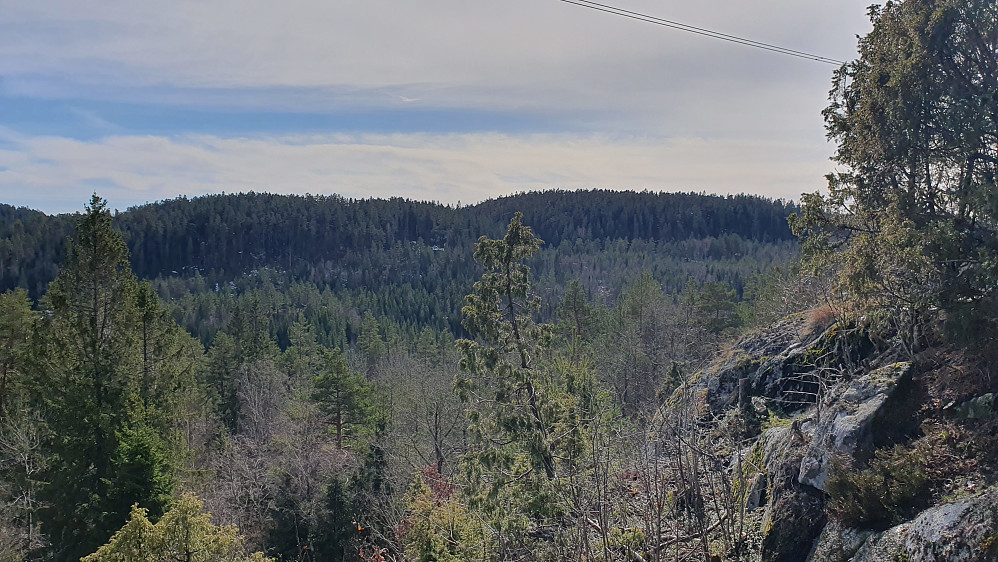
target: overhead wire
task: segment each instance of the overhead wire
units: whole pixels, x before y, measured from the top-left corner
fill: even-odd
[[[620,8],[587,0],[559,0],[566,3],[624,17],[692,33],[737,44],[761,49],[777,53],[838,66],[845,64],[845,62],[834,59],[796,50],[715,31]]]

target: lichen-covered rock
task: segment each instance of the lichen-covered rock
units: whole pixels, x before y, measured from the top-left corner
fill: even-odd
[[[788,377],[809,369],[804,360],[808,350],[818,342],[831,336],[828,330],[815,337],[806,330],[807,320],[801,315],[795,315],[783,319],[775,325],[747,336],[735,344],[732,351],[704,372],[699,382],[700,386],[708,391],[708,401],[714,412],[721,412],[736,405],[739,392],[739,380],[746,379],[748,383],[746,390],[750,396],[780,399],[785,391]]]
[[[826,522],[823,494],[813,488],[801,485],[797,480],[797,473],[804,450],[803,444],[789,427],[772,428],[760,438],[764,451],[764,462],[769,483],[769,498],[762,520],[762,531],[761,560],[765,562],[798,562],[805,559],[815,539],[820,533]]]
[[[764,474],[757,474],[748,479],[746,486],[747,491],[746,496],[746,510],[753,511],[757,509],[763,505],[767,499],[766,492],[767,481]]]
[[[995,395],[991,392],[966,401],[955,408],[957,416],[964,419],[985,419],[995,417],[996,413]]]
[[[825,510],[827,484],[835,459],[852,458],[858,470],[874,453],[874,442],[888,442],[901,432],[897,415],[907,414],[924,389],[924,375],[907,362],[896,362],[896,349],[879,350],[861,330],[849,330],[837,323],[826,329],[806,323],[798,316],[746,337],[695,379],[697,412],[706,419],[710,414],[723,421],[736,418],[739,439],[757,437],[732,454],[731,474],[742,473],[747,512],[754,512],[751,518],[761,517],[757,560],[768,562],[837,562],[977,560],[998,561],[998,490],[984,496],[933,507],[909,522],[880,533],[870,529],[852,529],[828,520]],[[947,406],[948,414],[968,419],[990,418],[998,414],[996,395],[984,395],[962,404]],[[845,380],[829,389],[828,368],[842,363]],[[825,398],[819,405],[812,403],[820,388]]]
[[[992,489],[982,495],[932,507],[910,521],[869,537],[850,562],[879,562],[887,560],[904,560],[910,562],[962,562],[998,560],[998,490]]]
[[[799,481],[803,484],[825,491],[832,462],[836,457],[853,457],[859,450],[867,448],[872,444],[872,423],[901,381],[910,374],[910,362],[891,364],[864,374],[844,384],[844,389],[831,404],[823,408],[816,420],[805,424],[805,431],[812,436],[809,449],[800,464]]]
[[[846,528],[835,522],[830,522],[822,531],[814,546],[811,555],[807,558],[808,562],[849,562],[864,543],[873,533],[874,531]]]

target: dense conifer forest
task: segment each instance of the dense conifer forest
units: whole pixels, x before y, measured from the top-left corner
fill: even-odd
[[[217,523],[238,524],[240,536],[209,535],[231,553],[257,550],[281,559],[354,560],[379,548],[412,549],[388,535],[425,501],[413,481],[439,487],[490,450],[475,448],[484,426],[464,416],[474,387],[462,382],[460,396],[452,390],[460,363],[492,352],[460,352],[454,339],[484,333],[508,347],[505,314],[490,298],[478,302],[467,294],[492,291],[512,297],[522,336],[538,349],[522,352],[568,372],[532,390],[556,418],[512,423],[559,424],[563,407],[580,398],[564,387],[568,375],[605,422],[647,411],[664,383],[701,364],[717,343],[776,303],[765,291],[799,252],[785,220],[792,206],[759,198],[598,191],[529,193],[461,208],[396,199],[390,201],[244,194],[173,200],[112,214],[96,195],[81,214],[54,216],[5,206],[4,378],[0,387],[5,458],[21,459],[4,465],[2,527],[11,561],[28,556],[73,561],[107,542],[137,502],[134,525],[152,525],[172,509],[209,510]],[[537,209],[538,236],[516,216],[504,229],[500,216],[517,207]],[[487,277],[500,286],[512,270],[518,286],[481,288]],[[497,237],[494,257],[482,257],[487,233]],[[511,247],[518,233],[530,233],[526,249]],[[185,504],[173,504],[179,493],[193,494]]]
[[[404,200],[349,200],[336,196],[324,197],[247,194],[178,199],[130,209],[115,216],[114,225],[127,242],[135,275],[152,281],[162,298],[177,304],[173,312],[181,325],[208,345],[234,309],[233,302],[277,310],[269,335],[285,348],[294,314],[302,312],[318,324],[320,342],[333,345],[353,344],[360,332],[360,318],[366,311],[413,335],[425,326],[462,335],[460,308],[464,295],[480,273],[471,253],[479,235],[498,236],[515,210],[524,208],[545,244],[531,263],[536,278],[549,294],[541,313],[546,320],[553,318],[554,308],[571,280],[580,280],[589,298],[614,302],[627,282],[648,271],[670,294],[680,294],[691,277],[698,284],[717,281],[730,285],[740,299],[752,277],[795,256],[799,248],[785,221],[793,206],[750,196],[725,197],[685,194],[598,191],[574,192],[551,191],[516,195],[461,208]],[[27,210],[4,207],[0,253],[2,289],[25,288],[33,300],[41,296],[59,268],[65,238],[72,234],[75,216],[49,216]],[[342,312],[333,318],[315,318],[321,307]]]

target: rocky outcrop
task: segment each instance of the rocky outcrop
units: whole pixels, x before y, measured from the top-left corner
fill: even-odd
[[[773,326],[742,339],[731,352],[707,371],[699,384],[708,391],[708,401],[714,411],[722,411],[735,405],[738,398],[740,385],[751,396],[771,398],[780,398],[787,385],[789,377],[798,372],[804,370],[805,356],[808,349],[812,349],[826,334],[813,336],[807,328],[807,323],[803,316],[797,315],[783,319]]]
[[[805,559],[814,540],[820,533],[826,522],[823,495],[816,489],[799,484],[797,477],[802,456],[805,450],[802,443],[794,435],[790,426],[770,429],[759,439],[764,449],[764,463],[769,484],[769,498],[762,522],[762,532],[761,559],[766,562],[794,562]]]
[[[998,560],[998,490],[993,489],[981,495],[935,506],[925,511],[910,521],[869,537],[850,560],[850,562],[880,562],[886,560],[903,560],[913,562],[962,562]],[[813,557],[813,562],[820,562],[825,559]]]
[[[909,362],[891,364],[861,375],[850,381],[842,383],[843,390],[833,393],[838,396],[832,403],[822,408],[816,420],[803,425],[803,431],[811,436],[810,446],[800,465],[799,481],[825,492],[830,469],[835,458],[851,458],[860,451],[869,449],[872,445],[872,424],[898,386],[910,374],[911,366]]]
[[[998,405],[993,388],[976,389],[977,398],[945,406],[929,393],[935,366],[945,363],[932,357],[916,357],[917,368],[908,362],[897,362],[899,347],[876,348],[867,336],[834,323],[831,327],[811,326],[805,316],[793,316],[743,339],[695,379],[701,407],[697,410],[705,419],[738,420],[733,426],[746,441],[738,458],[750,458],[762,469],[751,472],[745,484],[746,509],[760,533],[751,559],[771,562],[976,561],[998,561],[998,490],[928,508],[911,520],[882,532],[883,527],[852,529],[826,516],[830,476],[836,466],[867,471],[877,445],[895,447],[902,451],[917,439],[927,439],[920,424],[929,416],[990,424],[998,414]],[[922,501],[909,507],[915,511],[937,499],[925,496]],[[900,512],[883,525],[901,520]]]

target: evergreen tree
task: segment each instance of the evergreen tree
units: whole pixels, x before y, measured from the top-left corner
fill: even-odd
[[[106,540],[125,517],[130,504],[139,501],[160,512],[169,493],[169,476],[160,436],[147,428],[142,406],[142,357],[139,343],[141,316],[136,302],[138,285],[128,263],[128,251],[120,235],[111,228],[111,216],[104,201],[95,195],[78,224],[75,240],[69,240],[66,262],[41,305],[49,311],[35,346],[31,363],[32,391],[41,404],[49,428],[47,448],[51,456],[46,474],[48,485],[43,490],[47,506],[41,517],[59,560],[74,560]]]
[[[305,322],[303,316],[299,316],[289,329],[289,345],[282,355],[282,365],[285,371],[295,380],[314,377],[321,361],[321,351],[314,331],[311,325]]]
[[[352,372],[338,349],[324,351],[320,375],[315,377],[312,398],[317,404],[321,412],[327,416],[336,437],[336,447],[343,449],[345,439],[349,438],[368,421],[370,414],[371,387],[362,374]]]
[[[123,527],[115,533],[109,542],[90,555],[83,557],[81,562],[141,562],[174,560],[194,562],[265,562],[269,560],[260,553],[247,554],[243,539],[234,526],[217,527],[211,523],[209,514],[202,512],[203,504],[193,495],[188,494],[181,497],[156,524],[149,521],[147,509],[132,506],[130,517]]]
[[[437,336],[431,328],[426,325],[420,332],[414,346],[414,353],[416,357],[422,361],[427,368],[438,366],[441,362],[441,351],[437,341]]]
[[[37,316],[31,309],[31,303],[25,290],[19,289],[0,294],[0,424],[6,419],[9,400],[18,392],[17,387],[22,383],[19,379],[22,366],[29,348],[31,332]]]
[[[986,334],[998,304],[998,201],[996,183],[998,171],[998,10],[993,0],[904,0],[870,8],[873,30],[859,42],[860,59],[843,66],[835,75],[830,103],[824,114],[829,137],[839,143],[835,158],[844,171],[829,175],[829,193],[804,196],[802,212],[791,221],[795,232],[805,238],[805,251],[814,267],[832,266],[841,272],[840,290],[867,307],[866,314],[884,318],[911,345],[916,345],[918,327],[935,306],[949,310],[950,325]]]
[[[361,332],[357,340],[357,347],[363,354],[366,359],[369,372],[374,369],[383,358],[387,352],[387,347],[381,335],[381,328],[377,320],[369,310],[364,315],[361,327]]]
[[[559,319],[569,330],[574,337],[586,340],[592,336],[592,332],[596,320],[594,307],[590,304],[580,281],[574,278],[569,284],[558,310]]]
[[[274,302],[273,295],[263,296],[257,293],[252,293],[245,299],[237,300],[232,312],[226,331],[233,339],[238,351],[238,355],[243,363],[251,363],[266,359],[275,359],[278,353],[278,349],[269,332],[270,324]]]
[[[232,337],[223,332],[219,332],[215,337],[206,359],[204,379],[215,407],[225,427],[234,432],[238,429],[240,407],[238,398],[237,375],[244,359],[239,353],[238,345]]]
[[[357,538],[362,529],[358,529],[357,517],[359,516],[359,510],[349,488],[339,478],[333,478],[326,488],[324,517],[320,526],[315,542],[317,556],[316,560],[328,560],[332,562],[355,562],[359,560]]]
[[[695,302],[705,322],[708,331],[716,334],[737,326],[740,319],[734,314],[735,309],[736,293],[724,282],[706,282],[700,289],[695,298]]]
[[[159,433],[164,435],[172,431],[178,412],[183,406],[183,401],[190,397],[184,392],[195,387],[197,371],[201,364],[203,349],[199,343],[175,323],[149,283],[141,282],[136,293],[136,305],[138,313],[138,325],[136,331],[138,351],[141,355],[141,377],[139,381],[139,400],[137,406],[141,407],[143,420]]]
[[[533,322],[540,301],[532,292],[526,260],[540,247],[541,241],[521,222],[522,214],[515,214],[503,239],[479,238],[474,257],[487,269],[463,308],[465,327],[480,340],[459,340],[458,347],[462,353],[461,366],[466,376],[456,380],[455,389],[468,404],[470,442],[461,462],[468,485],[464,491],[471,507],[481,510],[493,535],[498,560],[511,556],[518,550],[532,551],[543,559],[538,549],[550,547],[528,539],[531,525],[543,523],[565,537],[577,532],[588,533],[585,522],[576,527],[572,513],[579,513],[580,483],[587,478],[585,470],[594,433],[606,428],[609,412],[606,393],[598,388],[589,363],[553,357],[550,350],[551,327]],[[431,521],[443,513],[421,515]],[[546,554],[564,557],[564,552]]]
[[[482,560],[482,553],[488,550],[487,536],[481,522],[458,501],[456,487],[443,480],[441,474],[429,470],[418,476],[406,497],[407,519],[411,526],[405,534],[405,552],[411,558],[417,560],[433,560],[443,562],[470,562]]]
[[[493,418],[479,418],[478,421],[497,424],[502,427],[527,429],[524,435],[515,435],[526,444],[531,454],[531,462],[551,480],[557,475],[546,425],[542,421],[541,405],[535,378],[536,362],[550,330],[548,326],[534,324],[533,315],[538,310],[539,298],[532,293],[528,267],[522,263],[539,249],[542,241],[534,236],[531,228],[522,224],[522,214],[518,212],[511,221],[505,238],[495,240],[482,236],[476,245],[475,258],[487,271],[474,286],[474,292],[467,296],[462,312],[466,329],[483,341],[459,340],[458,346],[462,353],[461,366],[472,377],[459,380],[456,388],[464,400],[475,398],[480,405],[488,403],[490,395],[494,394],[496,410],[492,412]]]

